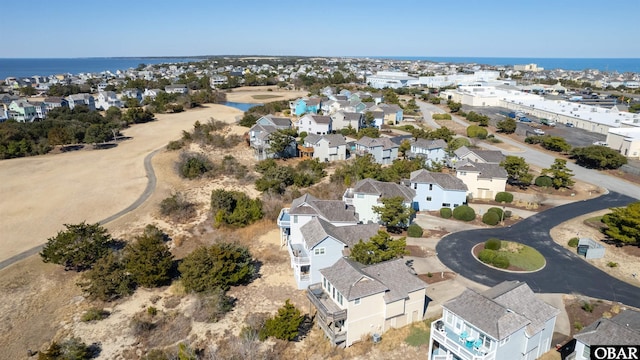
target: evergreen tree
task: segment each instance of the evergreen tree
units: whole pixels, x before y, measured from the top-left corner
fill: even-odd
[[[278,339],[290,341],[294,340],[298,335],[300,326],[304,319],[304,315],[287,299],[284,306],[279,309],[277,315],[267,320],[264,327],[260,332],[259,336],[262,341],[269,337],[274,337]]]
[[[608,226],[604,231],[610,238],[629,244],[636,245],[640,244],[640,202],[635,202],[625,207],[612,209],[612,213],[603,215],[602,222]]]
[[[137,284],[146,287],[157,287],[167,284],[171,278],[170,273],[173,263],[173,256],[164,240],[165,234],[155,226],[151,225],[147,225],[145,232],[142,236],[137,237],[135,241],[127,246],[124,251],[124,257],[123,261],[127,270],[131,275]]]
[[[407,228],[412,217],[416,212],[410,207],[405,206],[403,197],[397,196],[398,197],[383,198],[379,200],[384,205],[380,206],[373,206],[372,210],[380,216],[380,222],[387,227],[387,230],[392,232],[399,228]]]
[[[393,239],[387,232],[380,230],[378,234],[370,238],[369,241],[365,242],[361,240],[352,248],[350,256],[353,260],[366,265],[374,264],[400,257],[407,254],[406,247],[406,238]]]
[[[90,299],[97,299],[103,301],[112,301],[132,294],[135,288],[135,284],[133,278],[127,271],[124,265],[114,253],[110,253],[97,261],[92,269],[84,273],[77,285],[87,294]]]
[[[557,189],[564,187],[566,188],[571,186],[575,183],[571,178],[573,175],[572,171],[566,167],[567,160],[563,159],[555,159],[554,163],[552,164],[550,168],[542,169],[542,175],[549,175],[552,177],[553,187]]]
[[[71,269],[77,271],[82,271],[91,268],[96,261],[109,253],[113,241],[107,230],[98,223],[92,224],[83,223],[74,225],[70,224],[64,224],[67,230],[58,232],[55,237],[49,238],[40,254],[45,263],[49,262],[65,266],[65,269]]]

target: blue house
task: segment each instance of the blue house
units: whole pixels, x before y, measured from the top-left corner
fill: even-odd
[[[455,176],[449,174],[430,172],[424,169],[412,171],[410,178],[410,186],[415,192],[415,196],[413,202],[413,206],[416,211],[431,211],[438,210],[444,207],[449,208],[453,208],[466,203],[467,186],[459,179]]]
[[[302,98],[289,103],[291,112],[297,116],[300,116],[308,113],[317,114],[320,109],[321,105],[321,100],[318,98],[310,98],[306,99]]]
[[[445,141],[441,139],[432,140],[424,139],[420,138],[411,144],[411,148],[407,155],[410,158],[414,158],[421,157],[425,159],[427,164],[431,162],[441,163],[445,161],[446,157],[446,151],[447,145]]]

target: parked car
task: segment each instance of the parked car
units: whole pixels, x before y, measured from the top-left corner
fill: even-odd
[[[537,129],[537,128],[533,130],[534,133],[538,135],[543,135],[546,133],[543,130],[539,129]]]
[[[552,120],[542,118],[540,122],[541,122],[541,124],[549,126],[555,126],[556,124],[556,122]]]
[[[608,146],[608,144],[606,142],[602,141],[596,141],[592,144],[594,145],[601,146]]]
[[[564,125],[567,127],[574,127],[574,124],[573,123],[569,123],[569,122]]]
[[[516,118],[516,114],[515,112],[511,112],[506,115],[510,118],[514,119]]]
[[[521,117],[519,119],[520,122],[530,123],[532,122],[531,119],[530,119],[525,116]]]

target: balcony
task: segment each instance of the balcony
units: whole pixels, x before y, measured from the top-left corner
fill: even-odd
[[[306,147],[302,145],[298,145],[297,147],[301,157],[313,157],[314,152],[314,148],[312,147]]]
[[[318,323],[321,328],[333,344],[338,344],[347,340],[347,332],[343,330],[335,329],[334,327],[327,324],[319,318],[317,323]]]
[[[277,219],[277,223],[278,227],[283,228],[289,228],[290,226],[290,221],[289,208],[282,208],[280,212]]]
[[[306,266],[310,265],[310,259],[305,249],[302,244],[291,244],[290,242],[288,248],[292,264],[299,266]]]
[[[478,350],[471,346],[466,342],[460,342],[460,336],[444,324],[440,329],[435,328],[439,320],[443,325],[445,320],[441,318],[437,321],[432,322],[431,327],[431,336],[433,341],[439,343],[441,351],[444,350],[454,354],[459,358],[463,360],[494,360],[496,357],[496,352],[482,347]]]
[[[326,324],[347,319],[347,310],[339,308],[339,306],[323,291],[322,284],[318,283],[309,286],[306,293],[307,297],[318,311],[319,318],[318,323],[323,322]]]

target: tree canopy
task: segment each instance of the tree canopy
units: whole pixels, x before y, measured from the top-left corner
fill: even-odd
[[[259,337],[262,341],[269,337],[274,337],[282,340],[293,341],[298,335],[300,326],[304,319],[304,315],[287,299],[284,306],[278,309],[277,315],[266,320],[264,327],[259,333]]]
[[[166,235],[156,227],[152,225],[147,225],[143,235],[136,237],[135,241],[127,245],[124,251],[123,261],[126,269],[131,275],[137,284],[146,287],[155,287],[165,285],[170,281],[171,277],[170,273],[173,265],[173,257],[165,241]]]
[[[404,199],[399,196],[395,197],[385,198],[379,199],[383,206],[373,206],[372,210],[380,216],[380,221],[382,225],[386,226],[388,231],[394,232],[398,228],[403,229],[407,228],[411,219],[415,212],[412,208],[404,205]]]
[[[616,169],[627,163],[627,158],[617,151],[605,146],[594,145],[590,146],[571,149],[571,156],[575,159],[577,164],[584,167],[595,169]]]
[[[223,226],[240,227],[248,225],[262,218],[263,214],[262,207],[262,203],[260,199],[253,199],[244,193],[237,191],[229,191],[222,189],[217,189],[212,191],[211,200],[211,209],[214,216],[214,225],[217,227]]]
[[[604,231],[604,233],[613,239],[629,244],[636,245],[640,244],[640,202],[635,202],[625,207],[611,209],[612,213],[603,215],[602,222],[608,226]]]
[[[387,232],[380,230],[377,235],[370,238],[369,241],[365,241],[361,240],[352,248],[350,256],[353,260],[365,265],[374,264],[400,257],[407,254],[406,247],[406,238],[402,237],[398,239],[393,239]]]
[[[523,157],[520,157],[511,155],[507,155],[506,158],[499,164],[507,171],[509,182],[515,184],[521,186],[521,187],[530,185],[533,179],[533,174],[530,173],[530,168]]]
[[[56,236],[49,239],[40,253],[44,262],[49,262],[65,266],[65,269],[72,269],[76,271],[83,271],[91,268],[97,260],[105,256],[110,252],[110,248],[114,243],[110,235],[105,228],[98,223],[92,224],[87,224],[83,222],[79,224],[65,224],[66,230],[58,232]]]
[[[513,119],[508,117],[503,120],[498,122],[496,125],[497,130],[500,132],[508,134],[511,134],[515,132],[517,127],[517,122]]]
[[[552,179],[553,187],[557,189],[562,187],[566,188],[572,186],[575,182],[571,179],[573,175],[572,171],[566,167],[567,160],[563,159],[555,159],[554,163],[548,168],[542,170],[541,175],[549,175]]]
[[[115,253],[109,252],[107,255],[101,258],[94,264],[93,268],[83,274],[77,285],[86,293],[88,298],[104,301],[112,301],[130,295],[134,292],[136,285],[131,275],[126,269],[124,264],[120,261]]]

